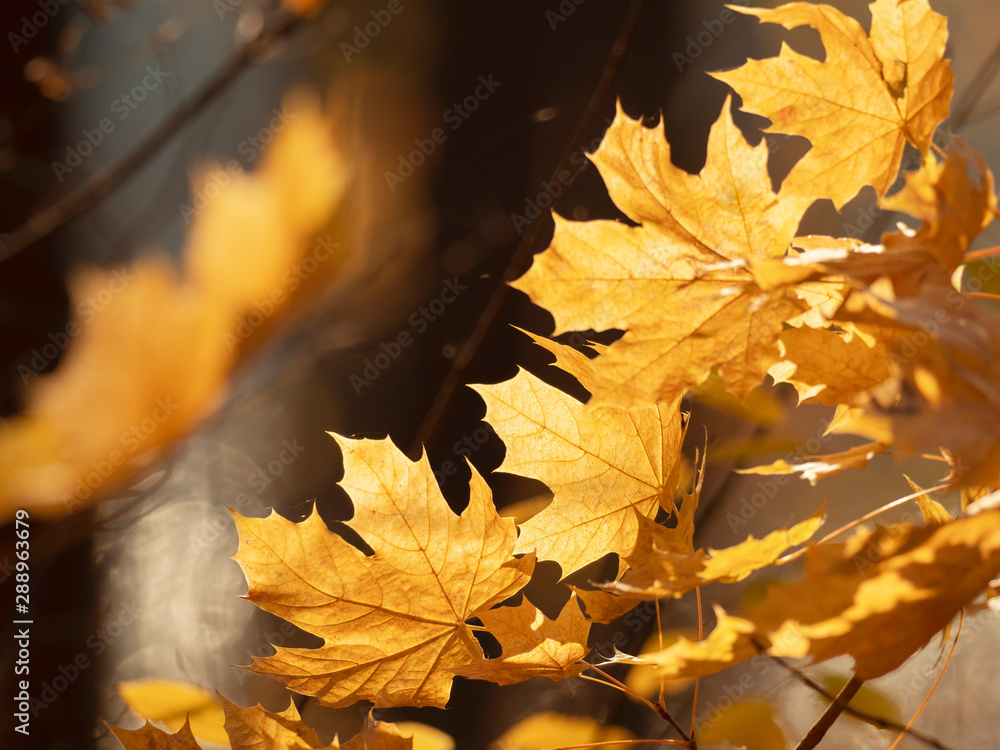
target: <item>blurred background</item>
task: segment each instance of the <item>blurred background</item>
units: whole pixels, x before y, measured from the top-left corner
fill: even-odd
[[[742,17],[723,24],[721,1],[613,3],[597,0],[469,3],[429,0],[379,0],[332,1],[248,62],[136,170],[77,218],[0,263],[0,409],[5,418],[21,412],[34,375],[58,369],[63,350],[36,368],[32,358],[74,319],[66,284],[83,265],[118,267],[154,250],[180,261],[195,201],[190,179],[212,163],[253,171],[274,132],[290,117],[287,92],[308,89],[322,97],[353,170],[347,203],[352,271],[343,282],[314,294],[240,361],[226,391],[194,434],[170,448],[122,490],[68,519],[32,522],[33,680],[56,691],[33,722],[30,748],[117,748],[98,718],[129,727],[140,725],[115,692],[116,683],[148,677],[175,678],[218,691],[237,703],[283,710],[289,698],[277,683],[235,669],[274,644],[308,646],[316,640],[238,598],[247,588],[235,561],[236,533],[226,508],[261,516],[271,507],[297,521],[316,507],[332,527],[351,516],[351,505],[337,485],[341,457],[326,432],[391,439],[415,460],[424,445],[449,504],[461,509],[468,497],[466,457],[488,478],[500,507],[545,492],[536,482],[490,472],[502,461],[503,445],[481,421],[484,405],[470,389],[442,390],[458,362],[461,383],[499,382],[522,366],[563,387],[573,388],[514,325],[546,335],[553,321],[516,291],[489,305],[505,277],[519,276],[552,235],[548,206],[573,219],[622,217],[579,154],[595,149],[619,99],[627,113],[653,124],[662,115],[676,165],[695,173],[703,166],[709,126],[718,117],[728,87],[704,74],[777,53],[782,39],[808,54],[822,54],[812,30],[781,31]],[[126,160],[224,70],[281,10],[253,0],[192,1],[8,0],[0,10],[4,36],[0,107],[0,233],[11,233],[40,209]],[[929,485],[940,475],[936,465],[875,461],[864,476],[851,471],[814,488],[789,482],[739,529],[726,520],[759,488],[758,477],[733,478],[730,469],[740,461],[762,462],[798,450],[832,452],[850,443],[819,438],[830,415],[819,407],[792,411],[789,392],[772,388],[747,409],[725,402],[695,403],[687,453],[702,447],[707,425],[709,461],[696,544],[721,547],[805,517],[827,499],[830,528],[907,491],[899,471]],[[448,710],[386,711],[382,719],[416,719],[445,729],[463,749],[485,747],[515,721],[539,709],[586,715],[653,737],[664,729],[628,701],[586,683],[537,681],[507,688],[462,680]],[[956,87],[951,128],[996,166],[1000,164],[997,8],[992,0],[937,0],[935,9],[948,16]],[[936,700],[918,724],[955,747],[988,746],[995,720],[959,696],[987,685],[980,661],[997,643],[991,625],[963,643]],[[840,214],[821,204],[808,212],[803,231],[876,238],[895,222],[864,192]],[[815,696],[774,671],[753,675],[753,691],[774,705],[778,724],[793,737],[822,709]],[[933,653],[887,679],[884,690],[905,720],[929,689],[908,691],[935,663]],[[361,725],[363,709],[329,710],[299,699],[306,722],[348,738]],[[551,615],[561,606],[557,565],[543,563],[528,595]],[[804,141],[769,137],[776,182],[806,148]],[[845,720],[840,741],[856,747],[887,747],[885,732]],[[13,530],[7,526],[0,541],[3,602],[12,601]],[[590,117],[584,116],[616,44],[623,63]],[[707,713],[740,677],[729,673],[706,682],[700,704]],[[667,611],[671,628],[694,624],[693,605],[685,599]],[[12,653],[5,646],[0,675],[5,697],[13,694]],[[741,113],[736,120],[755,144],[764,121]],[[553,189],[553,172],[571,151],[571,180]],[[479,324],[486,332],[467,365],[459,356]],[[832,3],[868,24],[864,2]],[[743,590],[711,593],[727,607],[738,606]],[[573,577],[583,583],[614,570],[600,564]],[[680,717],[690,710],[690,689],[671,698]],[[625,631],[636,649],[652,628]],[[1000,245],[995,224],[978,244]],[[622,626],[612,624],[596,637],[610,642]],[[88,666],[64,678],[82,654]],[[406,332],[413,344],[391,346]]]

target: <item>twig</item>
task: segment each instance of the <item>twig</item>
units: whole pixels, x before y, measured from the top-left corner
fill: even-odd
[[[842,712],[846,709],[847,705],[863,684],[864,681],[853,675],[850,680],[846,683],[831,703],[803,738],[796,746],[794,750],[811,750],[816,747]]]
[[[934,738],[919,731],[911,729],[891,719],[874,715],[847,705],[843,712],[882,729],[891,729],[898,730],[938,750],[952,750]],[[757,644],[758,651],[788,671],[791,675],[809,688],[829,701],[833,701],[835,697],[821,685],[781,658],[767,653],[761,645]]]
[[[510,292],[508,283],[520,275],[525,261],[535,248],[536,242],[548,213],[542,212],[527,229],[510,260],[498,285],[480,316],[474,329],[453,361],[452,367],[440,388],[415,437],[411,453],[430,442],[459,386],[463,383],[467,372],[489,332],[493,327]],[[555,181],[561,172],[570,168],[572,159],[582,147],[596,124],[623,62],[643,5],[643,0],[632,0],[622,28],[612,48],[601,78],[590,100],[583,116],[566,150],[552,174],[551,179]],[[559,200],[558,195],[553,201],[553,209]]]
[[[256,38],[245,44],[195,96],[185,101],[134,151],[114,167],[97,172],[88,181],[39,211],[8,235],[0,245],[0,263],[42,239],[84,213],[108,194],[126,182],[176,134],[208,105],[248,67],[267,53],[274,44],[292,32],[303,20],[300,16],[281,14],[277,19],[264,28]]]
[[[683,740],[690,742],[690,738],[673,718],[667,710],[656,705],[634,691],[623,683],[593,664],[581,661],[585,666],[601,675],[611,682],[620,687],[621,689],[646,705],[674,727]]]
[[[692,711],[691,734],[692,738],[695,738],[696,721],[700,684],[700,677],[696,677],[694,686]],[[700,643],[704,639],[703,620],[703,613],[700,586],[695,587],[697,608],[698,626],[698,639]]]
[[[784,564],[797,558],[814,546],[824,544],[845,532],[890,509],[913,499],[952,487],[952,483],[945,483],[915,492],[886,504],[860,517],[829,533],[813,545],[805,546],[780,558],[776,563]]]

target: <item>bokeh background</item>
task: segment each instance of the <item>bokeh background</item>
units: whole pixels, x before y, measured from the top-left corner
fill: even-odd
[[[484,405],[470,389],[458,388],[431,430],[425,422],[457,358],[506,274],[518,275],[528,264],[515,256],[526,222],[579,126],[632,6],[600,0],[496,1],[399,0],[402,10],[357,52],[345,49],[386,2],[334,1],[235,79],[130,178],[77,220],[0,264],[0,411],[7,417],[22,409],[25,384],[17,369],[71,319],[65,283],[73,270],[87,264],[119,265],[153,250],[177,256],[184,243],[190,175],[201,164],[232,159],[253,170],[258,152],[246,143],[266,130],[290,90],[307,86],[337,111],[357,162],[357,254],[364,266],[348,287],[321,296],[267,347],[244,363],[215,416],[146,471],[136,493],[118,495],[66,521],[35,524],[33,675],[39,685],[84,654],[89,663],[32,724],[31,748],[114,748],[117,743],[96,720],[139,726],[113,689],[117,682],[154,676],[182,679],[219,691],[237,703],[283,709],[289,699],[276,683],[233,669],[274,644],[307,645],[314,641],[238,598],[246,587],[235,561],[236,533],[225,507],[260,516],[270,507],[296,520],[316,506],[330,524],[351,517],[350,503],[337,486],[341,458],[325,430],[356,436],[389,436],[414,459],[422,436],[447,500],[459,509],[468,497],[465,455],[489,478],[500,506],[539,495],[542,485],[491,472],[502,460],[503,446],[481,421]],[[254,0],[76,1],[63,4],[28,38],[24,21],[40,10],[39,0],[8,0],[0,10],[3,64],[0,80],[0,232],[7,234],[56,197],[125,158],[213,76],[276,10]],[[816,487],[790,482],[738,528],[726,519],[760,488],[758,479],[733,476],[733,465],[787,455],[821,435],[830,413],[814,407],[792,411],[788,391],[766,391],[749,411],[721,402],[689,404],[694,414],[687,453],[707,446],[709,463],[696,543],[720,547],[805,517],[826,499],[831,527],[908,490],[899,473],[930,484],[939,474],[936,465],[876,461],[864,475],[852,471]],[[592,151],[620,101],[625,111],[652,124],[662,116],[676,164],[695,173],[704,163],[708,129],[719,113],[728,89],[704,73],[776,53],[782,40],[819,55],[818,36],[806,29],[788,33],[740,16],[703,46],[697,36],[720,26],[722,2],[645,2],[610,93],[581,143]],[[575,681],[503,688],[460,680],[448,710],[387,711],[383,719],[417,719],[446,729],[463,749],[484,747],[523,715],[545,709],[592,716],[655,737],[664,727],[618,695]],[[953,131],[984,154],[994,170],[1000,163],[999,13],[993,0],[936,0],[934,8],[948,16],[956,84]],[[989,622],[964,639],[937,696],[917,725],[955,747],[990,747],[997,726],[987,697],[998,632]],[[512,377],[517,365],[571,388],[513,325],[548,334],[552,318],[512,291],[465,372],[464,382],[495,382]],[[792,737],[806,729],[823,704],[779,671],[748,668],[752,693],[774,704],[777,722]],[[864,192],[839,215],[823,205],[810,210],[803,228],[824,234],[851,231],[872,241],[894,221]],[[52,167],[148,73],[148,65],[162,72],[146,96],[70,174]],[[556,197],[556,211],[574,218],[620,217],[593,168],[586,168]],[[924,697],[937,654],[932,647],[880,687],[905,720]],[[363,720],[363,709],[328,710],[300,700],[306,721],[349,737]],[[443,123],[448,137],[403,183],[390,185],[384,176]],[[832,746],[887,747],[890,735],[846,718],[827,742]],[[404,330],[415,339],[370,385],[356,386],[371,359]],[[543,565],[529,595],[553,614],[560,605],[556,566]],[[707,713],[741,681],[738,670],[705,682],[699,710]],[[778,181],[806,145],[775,137],[772,175]],[[485,79],[497,84],[452,130],[456,110]],[[672,627],[695,623],[693,604],[685,600],[664,610]],[[11,653],[5,645],[0,671],[5,696],[13,694]],[[763,120],[740,114],[737,121],[756,143]],[[745,589],[710,592],[726,606],[738,607]],[[832,3],[868,24],[864,2]],[[529,252],[544,250],[552,227],[547,217]],[[679,716],[690,710],[690,689],[670,699]],[[633,648],[641,644],[652,626],[625,629]],[[10,527],[3,529],[0,560],[14,548]],[[11,576],[2,572],[3,601],[12,601]],[[979,244],[1000,244],[994,224]],[[823,439],[823,453],[847,444]],[[621,624],[598,634],[609,641]],[[601,577],[600,567],[575,578]]]

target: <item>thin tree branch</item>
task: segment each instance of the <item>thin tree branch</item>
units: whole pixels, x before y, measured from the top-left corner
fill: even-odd
[[[917,730],[909,729],[902,724],[891,719],[874,715],[852,707],[848,706],[844,709],[845,713],[875,726],[880,729],[891,729],[900,731],[938,750],[952,750],[936,739]],[[767,653],[765,649],[758,644],[758,650],[768,658],[778,664],[790,673],[793,677],[812,690],[831,702],[836,698],[821,685],[781,658]]]
[[[846,709],[847,705],[860,688],[864,681],[853,676],[849,680],[804,737],[796,746],[794,750],[811,750],[817,746],[839,716]]]
[[[683,740],[689,743],[691,739],[688,735],[673,718],[667,710],[652,703],[631,689],[626,685],[598,667],[590,663],[581,661],[581,664],[594,671],[616,685],[639,701],[646,705],[674,727]]]
[[[245,44],[195,96],[183,102],[140,146],[117,165],[97,172],[86,182],[39,211],[7,236],[0,246],[0,262],[6,260],[37,242],[86,212],[104,197],[126,182],[178,132],[204,109],[244,71],[252,64],[266,55],[276,43],[287,36],[302,23],[303,17],[282,13],[262,30],[256,38]]]
[[[534,250],[536,242],[548,214],[543,211],[527,229],[510,260],[500,282],[480,316],[474,329],[453,361],[452,367],[440,388],[416,435],[410,452],[414,452],[431,441],[458,388],[464,381],[468,371],[487,335],[493,327],[510,292],[509,282],[521,274],[525,262]],[[604,71],[573,137],[550,178],[553,182],[561,172],[570,168],[572,158],[582,147],[596,125],[623,63],[628,47],[641,13],[644,0],[632,0],[621,30],[611,50]],[[553,199],[553,209],[558,202],[559,195]]]

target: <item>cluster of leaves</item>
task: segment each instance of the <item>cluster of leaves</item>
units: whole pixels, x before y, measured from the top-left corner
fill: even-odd
[[[704,639],[686,638],[636,657],[618,653],[612,660],[655,666],[662,678],[700,678],[759,654],[822,659],[852,655],[858,682],[895,670],[982,594],[1000,570],[1000,513],[986,497],[1000,486],[1000,384],[997,318],[959,279],[972,242],[997,214],[993,179],[979,155],[943,133],[944,150],[934,143],[953,94],[944,20],[922,0],[874,0],[870,32],[833,8],[796,2],[773,9],[737,9],[768,23],[817,29],[826,55],[819,61],[783,47],[778,56],[715,75],[740,94],[743,109],[771,120],[770,132],[803,136],[812,146],[774,191],[764,142],[752,146],[733,122],[729,99],[710,133],[706,167],[696,176],[675,167],[661,127],[649,129],[620,110],[593,159],[615,203],[632,222],[556,220],[554,239],[515,286],[554,316],[557,331],[622,329],[623,338],[589,356],[539,336],[533,336],[592,396],[585,404],[523,370],[506,383],[474,386],[486,404],[486,419],[507,446],[501,471],[540,480],[554,493],[550,505],[520,525],[497,514],[487,482],[472,468],[469,505],[459,516],[448,509],[426,457],[413,463],[389,441],[333,436],[344,457],[343,481],[355,507],[349,525],[372,550],[369,555],[328,530],[316,512],[302,522],[234,515],[240,538],[236,559],[247,578],[250,601],[323,640],[319,648],[280,648],[248,667],[328,706],[446,706],[455,676],[507,685],[542,676],[561,681],[594,667],[584,661],[591,623],[611,621],[643,601],[683,596],[711,582],[737,582],[759,569],[805,555],[807,572],[800,580],[772,587],[760,603],[737,616],[717,609],[717,625]],[[690,485],[680,482],[684,395],[716,376],[741,399],[769,377],[795,386],[801,401],[837,406],[834,429],[871,441],[848,452],[757,468],[761,473],[794,472],[814,481],[883,452],[936,455],[951,468],[941,487],[961,489],[964,513],[957,519],[917,490],[926,524],[859,529],[848,541],[817,543],[789,553],[812,538],[824,520],[821,511],[786,529],[721,550],[695,550],[693,536],[702,467]],[[823,198],[839,209],[869,185],[885,207],[923,222],[917,230],[901,227],[873,246],[853,239],[795,236],[805,210]],[[527,599],[510,604],[531,578],[537,560],[555,561],[566,577],[612,552],[619,560],[618,575],[595,590],[575,589],[559,616],[551,620]],[[322,748],[292,707],[280,714],[225,704],[226,730],[233,748]],[[410,747],[413,741],[377,721],[343,747]],[[153,727],[115,732],[129,748],[166,747]],[[921,154],[921,166],[888,198],[908,144]],[[498,639],[503,653],[488,660],[476,637],[481,629]],[[171,747],[197,747],[185,728]],[[859,554],[875,546],[879,555],[859,566]],[[673,519],[669,526],[654,521],[661,511]],[[682,745],[696,745],[678,726]]]

